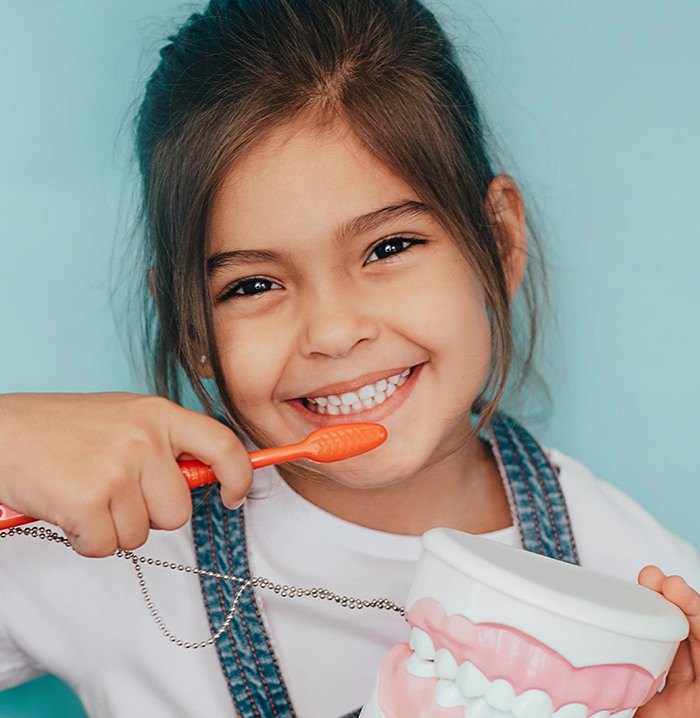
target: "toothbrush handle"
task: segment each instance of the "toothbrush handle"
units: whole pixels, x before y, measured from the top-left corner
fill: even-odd
[[[272,447],[249,452],[249,457],[254,469],[301,458],[307,454],[307,450],[299,444],[293,444],[288,446]],[[216,477],[211,467],[197,460],[178,460],[178,464],[190,488],[193,489],[217,481]]]
[[[37,520],[30,517],[25,516],[1,504],[0,505],[0,530],[7,529],[29,523]]]
[[[248,453],[254,469],[300,458],[305,455],[304,448],[297,445],[267,448]],[[216,481],[217,479],[211,467],[197,460],[179,460],[177,462],[191,490]],[[7,529],[36,521],[37,519],[18,513],[6,506],[0,504],[0,530]]]

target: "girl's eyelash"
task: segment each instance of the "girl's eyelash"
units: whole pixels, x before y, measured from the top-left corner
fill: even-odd
[[[372,248],[371,255],[379,247],[384,244],[388,244],[392,242],[397,243],[405,242],[409,245],[397,253],[393,253],[383,259],[387,259],[397,254],[403,254],[410,251],[415,244],[425,244],[428,240],[421,240],[400,236],[391,237],[385,238],[377,242]]]
[[[263,282],[271,284],[277,284],[272,280],[261,277],[250,277],[236,282],[225,290],[216,303],[223,302],[230,298],[251,299],[268,292],[260,291],[249,294],[237,294],[238,289],[247,285]],[[428,240],[421,240],[400,236],[396,236],[383,239],[377,242],[372,248],[370,255],[376,251],[378,247],[391,243],[399,244],[402,243],[409,243],[406,248],[382,258],[378,261],[389,259],[394,256],[403,254],[411,250],[414,244],[425,244]]]

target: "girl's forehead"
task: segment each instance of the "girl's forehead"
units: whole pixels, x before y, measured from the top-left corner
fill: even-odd
[[[405,201],[419,201],[419,197],[410,186],[363,146],[353,133],[342,127],[321,130],[310,124],[290,124],[277,129],[229,168],[213,200],[210,219],[210,243],[213,248],[220,244],[228,244],[237,237],[270,237],[279,232],[289,233],[323,231],[373,210]]]

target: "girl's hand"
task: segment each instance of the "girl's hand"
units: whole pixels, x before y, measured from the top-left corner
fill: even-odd
[[[675,604],[685,613],[690,625],[689,637],[681,642],[677,653],[668,673],[665,687],[635,713],[635,718],[695,718],[700,715],[700,595],[687,584],[681,577],[676,575],[666,576],[660,568],[651,564],[640,570],[638,577],[638,583],[656,591]]]
[[[107,556],[118,548],[133,549],[145,544],[150,528],[175,530],[185,524],[193,511],[190,490],[175,459],[195,458],[211,466],[221,484],[222,500],[231,507],[248,494],[254,473],[246,448],[233,432],[215,419],[180,406],[164,398],[123,392],[76,394],[0,394],[0,502],[17,511],[62,527],[77,552],[92,557]]]

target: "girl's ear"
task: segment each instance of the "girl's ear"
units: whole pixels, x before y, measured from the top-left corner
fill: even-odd
[[[506,277],[509,299],[513,299],[523,279],[527,262],[527,240],[524,203],[517,183],[509,175],[499,174],[493,178],[489,187],[485,205],[490,224],[495,234],[499,248],[499,252]]]

